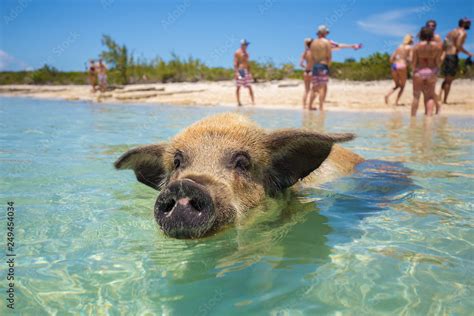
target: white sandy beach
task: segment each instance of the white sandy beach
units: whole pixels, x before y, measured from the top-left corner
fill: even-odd
[[[8,85],[0,86],[0,95],[9,96],[22,96],[40,98],[89,101],[94,102],[120,103],[195,105],[219,105],[236,106],[234,81],[224,81],[222,82],[211,82],[152,84],[130,85],[103,93],[98,92],[92,93],[90,87],[85,85],[66,85],[62,86],[42,85]],[[384,96],[393,84],[390,80],[366,82],[331,80],[325,110],[402,111],[409,112],[410,105],[412,100],[412,84],[409,80],[401,100],[402,106],[394,107],[395,93],[391,98],[391,105],[385,105]],[[300,80],[284,80],[270,82],[258,83],[253,85],[255,92],[257,107],[288,108],[300,109],[304,83]],[[463,113],[471,115],[474,113],[474,86],[472,80],[456,80],[452,87],[449,99],[449,104],[442,106],[442,113]],[[247,92],[245,88],[242,92],[242,100],[245,106],[250,106]],[[422,105],[420,101],[420,112],[422,112]]]

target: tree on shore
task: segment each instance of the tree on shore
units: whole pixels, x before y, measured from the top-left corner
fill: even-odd
[[[121,84],[127,84],[128,82],[127,70],[128,70],[129,63],[128,48],[124,45],[120,45],[116,42],[108,35],[102,35],[102,43],[107,49],[100,54],[100,57],[110,64],[115,69],[118,71]]]

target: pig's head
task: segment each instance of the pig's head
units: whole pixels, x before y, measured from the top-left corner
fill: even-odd
[[[334,143],[353,139],[353,134],[336,134],[326,135],[298,129],[285,129],[267,132],[245,117],[237,114],[221,114],[207,118],[188,127],[169,142],[138,147],[130,150],[121,156],[115,163],[116,169],[133,169],[139,182],[161,191],[155,203],[154,215],[162,230],[169,236],[177,238],[199,238],[214,232],[231,223],[264,201],[266,197],[273,197],[293,185],[319,167],[328,156]]]

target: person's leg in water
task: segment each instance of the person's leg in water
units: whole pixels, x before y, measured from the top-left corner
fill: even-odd
[[[251,99],[252,105],[255,105],[254,95],[252,87],[249,85],[248,85],[247,89],[248,88]]]
[[[411,109],[411,115],[412,117],[416,116],[417,111],[418,109],[422,86],[422,80],[416,75],[414,75],[413,78],[413,99]]]
[[[384,99],[386,104],[388,105],[389,97],[400,87],[399,85],[400,79],[397,70],[392,68],[391,72],[392,78],[395,84],[395,87],[391,88],[387,95],[386,94]]]
[[[428,88],[427,79],[423,79],[421,82],[421,95],[423,96],[423,100],[424,112],[425,116],[428,115],[428,101],[430,101],[428,95],[427,90]],[[421,96],[420,97],[421,99]]]
[[[435,103],[434,99],[429,99],[427,103],[426,102],[426,107],[427,109],[425,115],[428,116],[433,116],[433,110],[435,107],[436,106]]]
[[[400,89],[397,96],[395,104],[397,106],[399,105],[399,101],[402,95],[406,84],[407,78],[407,68],[402,68],[404,69],[397,70],[399,80],[398,84]]]
[[[240,88],[242,87],[238,86],[236,88],[236,96],[238,104],[238,106],[242,106],[240,98]]]
[[[435,113],[436,115],[440,114],[441,110],[441,106],[440,102],[437,97],[435,90],[436,90],[434,86],[434,95],[435,109]]]
[[[304,75],[304,89],[305,89],[303,97],[303,109],[306,109],[308,102],[308,97],[310,96],[311,84],[311,75],[308,75],[306,72]]]
[[[330,74],[329,68],[326,64],[325,66],[325,70],[321,79],[320,91],[320,100],[319,98],[320,106],[320,111],[322,111],[324,106],[324,103],[326,99],[328,89],[329,77],[329,72]]]
[[[457,55],[447,55],[444,60],[442,68],[442,73],[444,74],[445,78],[441,86],[440,97],[438,97],[441,99],[444,92],[443,103],[447,104],[447,101],[452,83],[455,79],[456,74],[459,66],[459,59]]]
[[[314,101],[318,93],[318,89],[319,89],[317,85],[313,84],[313,86],[311,90],[309,105],[309,110],[316,110],[313,106]]]
[[[327,92],[327,83],[325,83],[320,86],[319,97],[319,110],[322,111],[323,111],[323,107],[325,100]]]
[[[440,97],[441,100],[444,91],[444,96],[443,103],[446,104],[447,104],[447,99],[450,91],[451,85],[455,78],[454,76],[448,76],[450,75],[446,76],[441,86]]]
[[[440,87],[439,94],[437,94],[437,99],[440,103],[441,102],[443,95],[443,89],[444,81],[446,80],[443,80]]]
[[[425,114],[429,116],[432,116],[435,109],[436,109],[436,114],[438,114],[440,109],[439,110],[439,105],[436,99],[436,94],[435,89],[437,78],[436,74],[430,78],[424,81],[424,86],[423,90],[424,98],[426,102],[426,109]]]

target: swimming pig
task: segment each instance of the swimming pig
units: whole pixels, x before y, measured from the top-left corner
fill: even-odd
[[[209,117],[195,123],[173,138],[170,142],[141,146],[130,150],[123,154],[114,164],[117,169],[134,169],[137,180],[157,190],[161,190],[154,207],[154,215],[162,230],[169,236],[177,238],[199,238],[210,234],[245,217],[248,213],[268,199],[283,198],[285,191],[304,178],[306,182],[320,182],[333,177],[350,173],[355,165],[364,159],[334,143],[353,140],[354,134],[323,134],[300,129],[283,129],[269,132],[259,127],[249,119],[242,115],[227,113]]]

